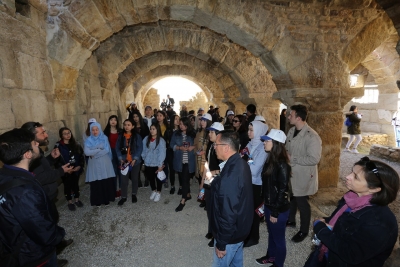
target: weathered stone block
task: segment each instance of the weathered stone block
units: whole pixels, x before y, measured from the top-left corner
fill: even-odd
[[[11,100],[10,102],[11,96],[11,89],[8,89],[0,87],[0,95],[2,96],[0,99],[0,112],[1,116],[0,125],[0,132],[3,132],[10,129],[17,127],[15,124],[15,116],[13,110],[13,104]]]

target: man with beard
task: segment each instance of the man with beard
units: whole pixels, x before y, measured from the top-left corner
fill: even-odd
[[[74,167],[68,163],[57,169],[54,169],[50,166],[53,166],[56,160],[60,155],[58,148],[54,148],[48,156],[44,158],[44,152],[39,148],[40,153],[40,157],[34,160],[29,169],[29,170],[35,174],[35,179],[39,181],[45,191],[49,195],[50,200],[54,201],[57,196],[57,191],[58,185],[57,181],[66,173],[71,172]],[[21,128],[29,131],[35,135],[35,141],[39,143],[39,146],[46,146],[49,144],[48,135],[43,125],[38,122],[28,122],[23,124]]]
[[[57,223],[59,219],[58,211],[55,205],[58,189],[58,180],[66,173],[71,173],[74,167],[68,163],[57,169],[52,168],[56,160],[60,155],[59,148],[54,148],[47,157],[44,156],[44,152],[39,148],[40,156],[32,162],[28,170],[35,174],[35,179],[39,182],[50,199],[54,214],[53,215]],[[27,122],[20,128],[27,130],[35,135],[35,141],[41,146],[46,146],[49,144],[48,135],[43,125],[38,122]],[[57,246],[57,255],[66,247],[70,245],[73,241],[72,239],[63,239]],[[63,266],[69,262],[63,259],[58,259],[58,266]]]
[[[65,235],[64,229],[58,226],[52,210],[51,202],[43,188],[35,179],[34,175],[29,171],[29,167],[33,160],[40,157],[38,143],[34,139],[34,135],[29,131],[22,129],[15,129],[0,135],[0,160],[5,164],[0,171],[0,239],[3,253],[0,257],[0,265],[5,267],[12,266],[28,266],[57,267],[57,262],[55,248],[61,241]]]

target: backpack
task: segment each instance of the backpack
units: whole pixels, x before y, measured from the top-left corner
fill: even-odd
[[[345,125],[345,126],[349,127],[353,124],[352,123],[349,118],[350,117],[347,117],[344,123]]]
[[[22,239],[18,242],[16,247],[14,247],[14,252],[10,253],[4,244],[2,240],[0,240],[0,265],[3,267],[16,267],[20,266],[18,258],[20,249],[25,241],[27,236],[26,237]],[[32,183],[31,181],[19,179],[12,179],[12,180],[5,183],[4,185],[0,186],[0,197],[6,192],[12,188],[27,184]],[[1,203],[2,198],[0,198],[0,203]]]

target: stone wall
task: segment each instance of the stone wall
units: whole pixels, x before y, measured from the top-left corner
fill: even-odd
[[[186,105],[188,111],[192,110],[196,111],[195,112],[196,115],[198,110],[201,106],[205,111],[208,109],[209,104],[207,101],[207,99],[204,93],[200,92],[199,92],[188,101],[180,101],[180,105],[182,108],[182,105]]]
[[[394,162],[399,162],[400,164],[400,148],[395,147],[391,147],[380,145],[372,145],[369,154],[380,158],[381,158]]]
[[[142,114],[144,114],[144,107],[146,107],[148,105],[152,107],[153,110],[155,108],[160,109],[160,96],[158,93],[157,89],[151,88],[146,94],[143,101],[143,110]]]

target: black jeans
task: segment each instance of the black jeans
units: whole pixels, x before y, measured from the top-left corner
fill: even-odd
[[[64,184],[64,194],[67,200],[68,201],[73,199],[71,198],[79,198],[80,194],[79,187],[79,175],[73,174],[65,173],[63,177],[62,176],[62,180]]]
[[[169,178],[171,186],[175,186],[175,172],[173,168],[173,164],[174,152],[172,149],[167,149],[167,157],[166,155],[167,162],[169,169]]]
[[[299,209],[300,215],[300,231],[304,233],[308,233],[309,231],[311,216],[311,210],[310,205],[308,201],[309,200],[309,196],[292,196],[290,204],[290,211],[288,221],[291,222],[296,222],[295,218],[297,211],[297,209]]]
[[[145,172],[146,176],[150,182],[151,190],[154,191],[156,190],[160,192],[162,188],[162,183],[157,177],[156,171],[158,170],[158,167],[153,167],[145,166]]]
[[[187,198],[187,194],[190,193],[190,179],[189,168],[188,163],[184,163],[186,164],[182,164],[182,172],[178,172],[179,178],[179,179],[182,183],[181,182],[182,190],[182,199]]]
[[[253,191],[253,204],[254,202],[253,211],[253,220],[251,229],[249,235],[246,240],[246,241],[250,241],[258,242],[260,237],[259,232],[260,222],[260,218],[256,212],[254,211],[262,204],[263,200],[263,199],[261,195],[262,187],[262,185],[254,185],[253,183],[252,187]]]

